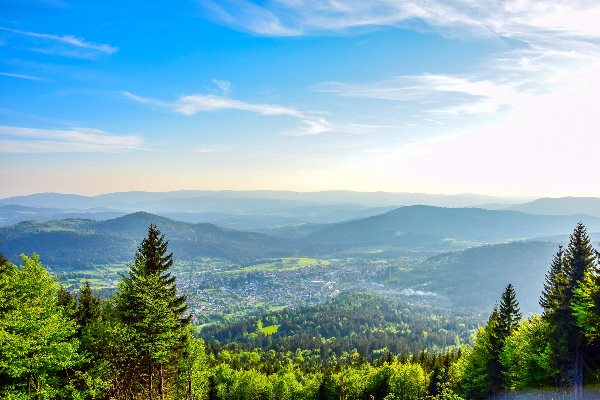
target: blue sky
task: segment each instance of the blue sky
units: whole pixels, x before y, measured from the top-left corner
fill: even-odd
[[[270,1],[91,2],[0,0],[0,196],[49,191],[89,194],[129,190],[220,189],[287,189],[305,191],[339,189],[511,195],[600,195],[597,182],[600,115],[600,7],[597,2],[471,1],[464,0],[419,2],[393,0],[355,1],[280,0]]]

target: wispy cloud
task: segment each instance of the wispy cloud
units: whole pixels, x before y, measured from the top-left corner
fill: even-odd
[[[420,75],[400,76],[393,79],[362,84],[353,84],[338,82],[327,82],[314,86],[316,91],[340,96],[410,103],[422,103],[423,111],[431,113],[454,114],[493,113],[505,106],[509,106],[519,94],[519,85],[512,82],[496,82],[490,79],[486,79],[470,76],[458,76],[442,74],[422,74]],[[435,121],[440,125],[440,121]]]
[[[214,84],[225,93],[229,92],[229,91],[231,87],[231,82],[224,80],[213,79],[212,81],[213,83]]]
[[[0,75],[3,76],[8,77],[21,79],[38,81],[43,80],[42,78],[35,76],[23,74],[10,73],[6,72],[0,72]]]
[[[224,1],[203,0],[199,2],[200,6],[207,11],[209,16],[216,20],[236,28],[249,31],[263,35],[286,36],[293,36],[301,34],[301,31],[288,27],[284,26],[278,15],[273,11],[264,6],[260,6],[249,1],[240,0]]]
[[[256,34],[273,36],[290,35],[311,35],[332,32],[356,32],[359,27],[409,27],[434,30],[442,35],[503,40],[506,51],[492,55],[479,66],[472,66],[473,73],[457,75],[439,73],[402,76],[387,80],[361,84],[337,82],[329,82],[318,85],[316,90],[343,96],[398,101],[423,101],[433,111],[449,114],[490,113],[501,109],[520,95],[548,91],[565,83],[564,73],[600,62],[600,2],[584,0],[559,1],[509,0],[449,0],[418,1],[376,0],[366,2],[358,0],[315,1],[297,0],[268,0],[258,5],[245,0],[225,0],[206,8],[207,13],[224,24]],[[274,25],[279,29],[268,29]]]
[[[442,0],[422,1],[374,0],[366,2],[359,0],[314,1],[300,0],[268,0],[258,5],[248,0],[222,0],[217,3],[212,0],[199,3],[208,15],[224,24],[258,34],[279,36],[308,34],[326,31],[337,31],[368,26],[403,26],[415,20],[423,21],[432,27],[447,29],[454,33],[459,30],[478,35],[522,36],[528,33],[558,33],[574,36],[600,36],[600,28],[597,23],[600,16],[600,7],[596,1],[574,0],[567,2],[555,0],[541,2],[532,0],[485,0],[476,2],[469,0]]]
[[[21,30],[7,27],[0,27],[0,31],[7,32],[15,35],[32,39],[35,42],[25,45],[29,50],[70,57],[83,58],[91,58],[99,54],[104,54],[109,55],[117,52],[118,48],[108,44],[97,44],[72,35],[66,35],[62,36],[53,34]]]
[[[58,129],[44,129],[10,126],[0,126],[0,152],[9,153],[57,153],[82,152],[115,153],[136,150],[142,148],[143,142],[139,136],[119,136],[98,129],[82,128]]]
[[[300,122],[298,128],[289,132],[283,134],[300,136],[303,135],[313,135],[331,132],[333,131],[331,124],[323,117],[313,113],[307,113],[291,107],[276,104],[256,103],[252,103],[226,97],[222,96],[198,94],[181,96],[176,100],[171,102],[154,99],[141,96],[125,91],[121,94],[127,98],[136,102],[147,105],[164,109],[184,115],[191,116],[203,112],[211,112],[223,110],[233,110],[249,112],[264,116],[285,116],[293,118]]]

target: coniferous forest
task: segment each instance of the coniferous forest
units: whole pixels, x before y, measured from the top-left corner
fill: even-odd
[[[167,241],[154,224],[150,226],[112,298],[99,299],[87,283],[74,294],[60,286],[36,255],[22,255],[20,266],[0,259],[0,397],[7,399],[419,399],[486,399],[513,392],[541,389],[567,393],[574,398],[585,398],[585,392],[600,381],[600,277],[599,256],[581,223],[577,225],[566,248],[559,247],[550,265],[539,301],[544,313],[522,316],[514,287],[509,282],[485,323],[477,329],[470,345],[454,343],[438,334],[445,330],[425,320],[439,321],[443,317],[422,318],[429,310],[395,303],[387,304],[368,295],[348,297],[308,310],[289,310],[264,316],[266,321],[276,322],[282,312],[290,314],[281,329],[293,334],[277,342],[269,335],[247,335],[247,326],[211,327],[199,334],[192,327],[185,296],[179,294],[172,271],[173,259]],[[374,326],[377,314],[363,313],[358,321],[339,316],[359,313],[357,303],[363,310],[378,309],[404,322],[407,330],[414,330],[414,336],[374,335],[351,325]],[[321,324],[310,327],[305,313],[319,311]],[[452,324],[463,323],[460,316],[447,317],[443,325],[452,332]],[[377,358],[366,350],[370,341],[383,349]],[[429,342],[421,339],[438,332]]]

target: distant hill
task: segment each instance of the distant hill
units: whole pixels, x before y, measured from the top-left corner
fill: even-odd
[[[14,204],[35,207],[66,208],[79,208],[106,207],[127,210],[191,211],[190,207],[198,207],[198,201],[217,203],[226,200],[244,202],[248,208],[248,201],[265,200],[272,204],[287,204],[287,206],[318,205],[356,205],[364,207],[378,207],[426,204],[441,206],[462,207],[495,202],[512,204],[520,202],[516,199],[471,194],[457,195],[444,195],[413,193],[368,192],[343,191],[302,192],[261,190],[255,191],[219,191],[182,190],[167,192],[145,192],[141,191],[109,193],[95,196],[87,196],[53,193],[41,193],[0,199],[0,205]],[[200,210],[204,212],[210,211],[232,212],[232,209],[209,210],[205,207]],[[259,202],[258,207],[264,207]]]
[[[520,241],[502,244],[480,246],[461,251],[446,253],[431,257],[415,268],[408,268],[395,273],[389,281],[402,287],[409,288],[419,293],[434,293],[458,306],[491,308],[499,299],[503,290],[509,282],[515,286],[522,311],[539,311],[538,301],[551,260],[558,247],[557,243],[529,241]]]
[[[187,223],[144,212],[138,212],[107,220],[73,219],[52,221],[26,222],[0,228],[0,250],[13,260],[21,253],[39,252],[50,265],[77,265],[127,262],[131,260],[137,243],[143,238],[150,223],[156,223],[170,241],[171,249],[179,260],[192,260],[199,257],[209,256],[239,262],[262,258],[288,256],[296,254],[325,257],[361,257],[382,258],[405,257],[418,258],[449,251],[463,249],[480,244],[569,234],[578,220],[570,216],[553,216],[531,215],[513,211],[497,211],[469,208],[464,209],[423,206],[410,206],[396,209],[377,215],[333,224],[301,224],[275,229],[266,229],[270,234],[230,229],[207,223]],[[600,218],[586,217],[584,221],[591,232],[600,231]]]
[[[511,206],[510,209],[527,213],[536,214],[559,215],[588,215],[600,217],[600,198],[592,197],[563,197],[561,198],[543,198],[535,200],[531,202]]]
[[[475,208],[446,208],[426,206],[410,206],[396,209],[376,216],[330,225],[309,234],[304,238],[308,243],[350,246],[410,245],[426,241],[439,244],[450,241],[466,241],[486,243],[570,233],[577,222],[578,218],[563,216],[531,215],[514,211],[487,210]],[[584,221],[590,231],[600,230],[600,218],[586,217]]]
[[[223,228],[210,224],[195,224],[180,222],[143,212],[138,212],[117,218],[104,221],[82,220],[65,220],[45,222],[23,222],[13,226],[0,228],[0,251],[11,260],[17,260],[20,253],[38,252],[45,263],[51,266],[90,266],[95,264],[128,262],[132,260],[136,247],[145,235],[149,224],[156,223],[170,242],[170,247],[178,260],[191,260],[201,257],[215,257],[236,261],[265,257],[287,255],[294,251],[292,245],[285,240],[271,237],[264,234],[237,231]]]

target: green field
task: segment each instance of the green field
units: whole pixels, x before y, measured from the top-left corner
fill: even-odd
[[[273,334],[277,332],[278,331],[279,325],[277,325],[263,326],[262,320],[258,320],[257,325],[257,332],[260,332],[268,336]]]

